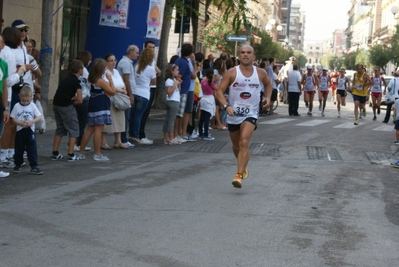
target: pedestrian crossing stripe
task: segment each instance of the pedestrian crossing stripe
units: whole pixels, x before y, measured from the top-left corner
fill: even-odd
[[[352,122],[348,122],[332,127],[335,128],[348,129],[352,129],[360,126],[356,125],[355,126],[353,122]]]
[[[295,125],[295,126],[299,126],[312,127],[331,122],[331,120],[322,120],[314,119],[302,123],[296,124]],[[275,125],[293,121],[295,121],[298,119],[283,118],[279,118],[277,119],[267,120],[259,122],[257,123],[260,124]],[[333,127],[333,128],[342,129],[353,129],[358,128],[362,126],[368,125],[368,123],[364,122],[359,125],[354,125],[354,123],[352,122],[347,122],[334,126]],[[377,131],[381,131],[388,132],[394,131],[394,127],[389,125],[381,125],[371,130]]]
[[[330,120],[321,120],[315,119],[317,120],[311,120],[303,123],[297,124],[295,125],[298,126],[308,126],[312,127],[326,123],[330,122]]]
[[[394,127],[389,125],[384,125],[380,126],[376,128],[372,129],[375,131],[385,131],[389,132],[394,130]]]
[[[295,119],[281,118],[278,119],[268,120],[260,122],[258,123],[261,124],[272,124],[272,125],[284,123],[292,121],[296,120]]]

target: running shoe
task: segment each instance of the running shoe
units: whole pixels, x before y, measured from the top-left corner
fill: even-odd
[[[340,118],[341,116],[340,112],[339,111],[337,117]]]
[[[191,138],[196,139],[198,138],[198,135],[195,130],[194,130],[190,136]]]
[[[235,177],[232,182],[232,185],[237,188],[241,188],[242,187],[242,183],[243,175],[238,173],[237,173]]]
[[[399,145],[399,141],[397,140],[395,141],[394,142],[395,145]]]
[[[324,110],[321,114],[324,118],[325,115]]]
[[[107,161],[110,159],[106,156],[102,155],[94,155],[93,158],[95,161]]]
[[[243,176],[243,179],[245,179],[249,177],[249,171],[246,167],[246,169],[242,176]]]
[[[394,163],[391,163],[391,166],[395,168],[399,168],[399,161],[398,161]]]
[[[74,154],[79,158],[77,159],[82,160],[86,159],[85,155],[84,154],[76,153]]]
[[[13,173],[20,173],[20,171],[21,167],[19,166],[15,166],[13,170]]]
[[[379,107],[377,110],[377,114],[380,115],[381,111]]]
[[[79,152],[80,150],[80,146],[75,145],[74,148],[74,152]],[[84,150],[85,151],[90,151],[91,149],[91,147],[87,147],[87,145]]]
[[[188,141],[180,136],[178,136],[176,137],[177,141],[179,141],[180,143],[184,143]]]
[[[308,117],[309,116],[312,116],[312,112],[307,112]]]
[[[52,154],[51,156],[51,160],[61,160],[65,157],[63,156],[59,153],[58,155]]]
[[[320,102],[319,107],[319,111],[323,110],[322,109],[322,104]]]
[[[38,168],[36,167],[36,168],[31,169],[31,174],[40,175],[44,174],[43,173],[43,171],[42,171]]]
[[[359,125],[359,121],[357,120],[355,120],[354,125]]]
[[[203,137],[202,140],[206,141],[210,141],[214,140],[214,137],[209,136],[207,137]]]

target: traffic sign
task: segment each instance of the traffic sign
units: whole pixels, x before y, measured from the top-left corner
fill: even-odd
[[[243,35],[245,36],[226,36],[226,40],[228,41],[239,42],[247,42],[247,36]]]

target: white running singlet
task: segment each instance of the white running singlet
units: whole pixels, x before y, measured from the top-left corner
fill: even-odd
[[[314,74],[310,75],[310,76],[306,74],[304,90],[307,91],[315,91],[315,81]]]
[[[322,91],[329,91],[328,86],[328,77],[330,76],[326,75],[326,76],[321,75],[320,78],[320,85],[319,89]]]
[[[381,77],[373,77],[373,81],[372,92],[377,93],[382,93],[382,89],[381,86],[382,82]]]
[[[337,84],[337,90],[345,90],[346,88],[346,77],[340,78],[342,77],[338,77]]]
[[[229,93],[229,104],[234,110],[234,116],[227,116],[227,120],[226,120],[228,124],[241,124],[245,119],[249,117],[258,119],[260,96],[261,89],[263,85],[259,80],[258,76],[257,67],[253,66],[253,73],[251,77],[245,77],[241,72],[239,66],[236,66],[236,77],[234,81],[230,86]]]

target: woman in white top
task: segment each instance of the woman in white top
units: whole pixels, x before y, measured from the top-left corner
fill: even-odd
[[[30,66],[29,64],[22,64],[17,70],[17,65],[15,57],[13,50],[17,48],[21,45],[21,32],[17,28],[13,27],[7,27],[2,31],[3,39],[5,46],[1,50],[0,57],[7,62],[8,66],[8,78],[6,79],[7,85],[8,94],[8,98],[9,108],[11,100],[12,92],[11,87],[16,84],[20,82],[20,79],[24,74]],[[12,161],[14,153],[15,138],[16,130],[15,125],[11,119],[4,125],[4,129],[1,140],[1,150],[0,159],[3,167],[8,168],[13,168],[14,164]],[[19,99],[18,95],[15,96]]]
[[[128,149],[128,146],[122,143],[121,138],[121,132],[125,132],[125,114],[124,110],[120,110],[116,109],[112,103],[110,109],[111,113],[112,125],[105,125],[102,132],[101,149],[108,150],[112,148],[107,144],[106,136],[107,138],[107,133],[114,133],[115,140],[114,143],[114,148]],[[107,63],[106,72],[110,74],[112,77],[113,82],[116,89],[116,93],[127,94],[127,89],[126,91],[125,85],[122,78],[117,70],[115,69],[117,61],[115,55],[111,54],[107,54],[104,58]],[[107,80],[104,75],[103,79]]]
[[[154,57],[154,51],[146,47],[141,53],[138,61],[134,68],[135,74],[136,87],[133,93],[134,97],[134,102],[131,108],[130,118],[129,125],[129,139],[138,143],[145,144],[153,144],[139,139],[139,134],[141,119],[146,108],[149,103],[150,93],[150,85],[156,83],[156,74],[152,65]]]

